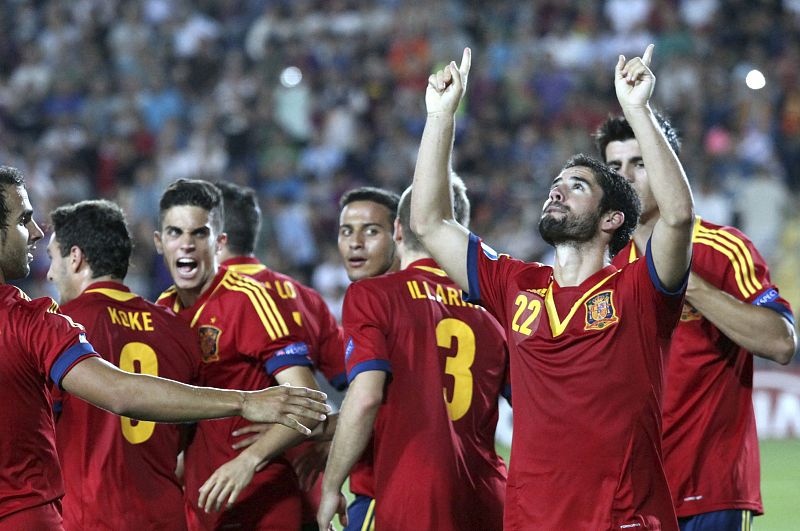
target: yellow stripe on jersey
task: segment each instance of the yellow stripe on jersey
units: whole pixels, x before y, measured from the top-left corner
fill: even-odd
[[[65,314],[61,313],[59,306],[55,301],[51,299],[51,303],[46,312],[54,314],[64,318],[68,323],[71,327],[78,328],[82,330],[85,328],[82,325],[77,323],[69,316]]]
[[[361,531],[374,531],[375,527],[374,519],[375,499],[372,499],[367,509],[361,529]]]
[[[737,285],[740,291],[745,298],[752,296],[762,289],[762,284],[757,280],[752,255],[749,250],[741,239],[723,230],[716,230],[701,228],[696,232],[695,242],[709,246],[724,254],[729,260],[733,268]]]
[[[447,273],[443,270],[438,268],[434,268],[426,266],[415,266],[416,269],[418,269],[429,272],[441,277],[447,277]]]
[[[288,335],[288,328],[272,298],[269,294],[264,286],[248,278],[239,276],[239,275],[234,276],[226,274],[222,281],[221,285],[228,289],[246,294],[252,303],[271,339],[274,339]]]
[[[262,264],[234,264],[226,266],[229,270],[246,275],[252,275],[260,272],[266,269],[266,266]]]
[[[125,302],[137,297],[139,296],[133,293],[115,289],[105,288],[98,288],[96,289],[87,290],[86,293],[98,293],[106,296],[114,300],[121,302]]]
[[[590,289],[578,300],[574,303],[568,314],[563,322],[559,318],[555,304],[553,294],[553,282],[550,283],[545,294],[545,304],[551,329],[552,336],[557,337],[563,333],[574,315],[582,304],[595,292],[612,277],[621,271],[618,270],[600,281]]]
[[[265,285],[250,278],[238,276],[235,280],[244,286],[248,286],[262,302],[264,306],[268,311],[267,314],[272,320],[272,324],[278,332],[280,337],[288,335],[289,331],[281,313]]]

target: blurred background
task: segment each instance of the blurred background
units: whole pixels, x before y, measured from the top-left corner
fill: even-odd
[[[656,107],[670,115],[683,141],[681,158],[693,186],[698,214],[716,223],[737,225],[753,240],[770,265],[774,279],[797,312],[800,301],[800,1],[686,0],[527,1],[279,0],[4,0],[0,12],[0,162],[23,169],[39,220],[59,204],[103,196],[123,205],[136,236],[136,252],[128,280],[134,290],[152,299],[171,282],[152,244],[161,190],[177,177],[225,179],[251,185],[259,192],[266,221],[258,254],[270,267],[292,275],[320,290],[337,313],[348,282],[335,249],[338,198],[351,186],[375,185],[401,192],[410,182],[425,116],[423,95],[428,73],[451,59],[459,60],[464,45],[473,47],[473,67],[464,111],[459,123],[454,165],[472,191],[473,229],[499,250],[527,260],[545,259],[547,249],[534,228],[547,185],[566,158],[577,151],[595,152],[589,133],[610,113],[619,113],[611,81],[616,54],[640,55],[648,43],[655,42]],[[764,386],[759,429],[764,437],[800,437],[800,383]],[[45,281],[48,261],[40,244],[32,276],[21,285],[32,295],[54,294]],[[800,487],[800,471],[794,467],[792,488]],[[757,367],[771,372],[779,368],[757,360]]]

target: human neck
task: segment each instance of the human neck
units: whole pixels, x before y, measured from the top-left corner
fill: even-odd
[[[404,248],[402,250],[398,248],[398,252],[401,252],[400,269],[403,270],[407,268],[410,264],[419,260],[424,259],[431,258],[431,255],[423,251],[415,251]]]
[[[586,242],[578,244],[574,242],[557,244],[555,251],[554,276],[559,285],[563,287],[580,285],[584,281],[609,263],[607,246],[598,242]]]
[[[633,235],[633,239],[637,249],[645,249],[648,241],[652,235],[654,227],[660,217],[657,210],[655,213],[645,218],[640,218],[640,222],[636,228]]]
[[[101,282],[110,282],[123,283],[122,279],[109,275],[101,276],[92,278],[90,277],[82,278],[80,284],[79,289],[79,293],[83,293],[90,285]]]

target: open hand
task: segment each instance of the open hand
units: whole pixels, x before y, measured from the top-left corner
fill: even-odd
[[[285,384],[251,392],[244,392],[244,399],[241,416],[253,422],[279,423],[296,430],[305,435],[310,435],[310,429],[301,423],[297,418],[306,418],[320,421],[325,419],[331,409],[325,402],[327,395],[323,392],[303,387],[296,387]]]
[[[227,507],[232,506],[243,489],[252,481],[256,468],[257,462],[244,453],[219,467],[199,489],[198,506],[207,512],[219,511],[225,502]]]

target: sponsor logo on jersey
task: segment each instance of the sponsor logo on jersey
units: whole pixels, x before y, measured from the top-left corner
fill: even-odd
[[[345,361],[349,360],[350,357],[354,349],[354,342],[352,337],[350,337],[346,345],[345,354]]]
[[[585,304],[586,310],[586,317],[585,330],[602,330],[618,322],[619,319],[613,305],[612,291],[608,290],[599,293],[587,300]]]
[[[204,363],[214,362],[219,360],[219,337],[222,331],[216,327],[204,325],[198,328],[198,332],[200,341],[200,345]]]
[[[681,314],[680,321],[684,322],[687,321],[696,321],[702,319],[702,314],[694,307],[688,303],[684,303]]]

